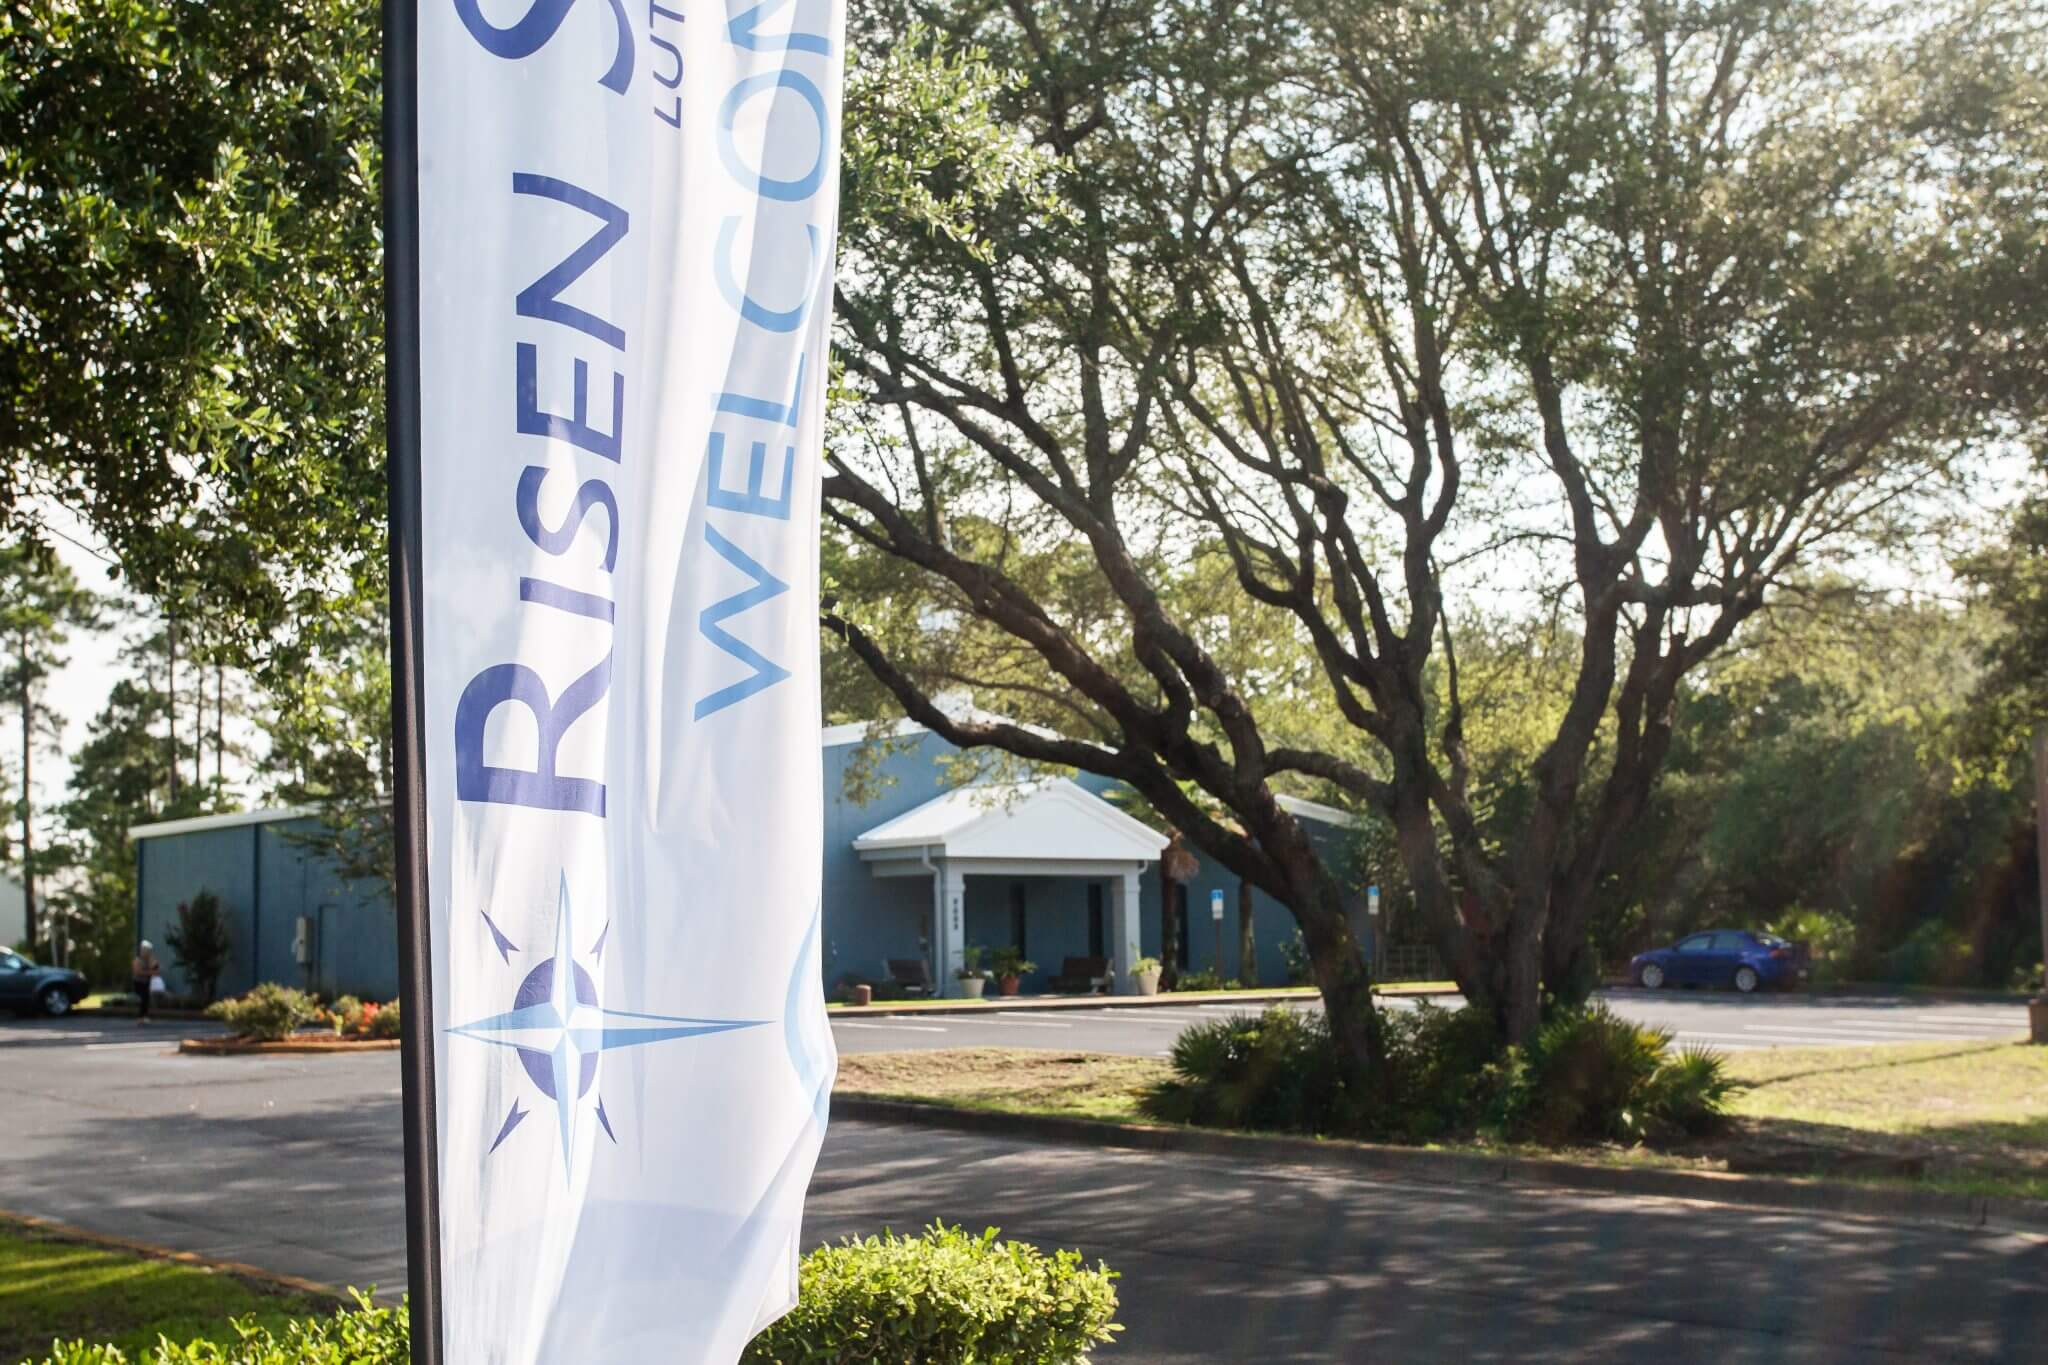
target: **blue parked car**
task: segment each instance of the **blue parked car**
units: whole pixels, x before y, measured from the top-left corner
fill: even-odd
[[[0,1009],[12,1009],[19,1013],[37,1011],[50,1016],[63,1016],[89,993],[86,979],[78,972],[63,968],[40,966],[12,951],[0,949]]]
[[[1735,930],[1716,930],[1692,934],[1670,947],[1648,951],[1631,959],[1631,979],[1640,986],[1654,990],[1670,985],[1729,986],[1746,995],[1764,987],[1790,987],[1804,981],[1811,965],[1805,945],[1792,943],[1770,933]]]

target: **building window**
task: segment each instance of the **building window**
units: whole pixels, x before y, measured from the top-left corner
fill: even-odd
[[[1012,941],[1020,956],[1029,956],[1026,935],[1026,886],[1019,881],[1010,886],[1010,906],[1012,926]]]
[[[1102,958],[1107,956],[1105,947],[1104,888],[1099,884],[1091,883],[1087,889],[1088,919],[1088,952],[1091,957]]]

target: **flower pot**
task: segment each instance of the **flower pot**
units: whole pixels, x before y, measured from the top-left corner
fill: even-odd
[[[851,1004],[855,1006],[866,1006],[872,1004],[873,994],[872,985],[858,984],[850,987]]]
[[[969,999],[978,999],[983,997],[986,981],[984,977],[978,975],[959,978],[958,983],[961,997]]]
[[[1133,979],[1138,996],[1157,996],[1159,988],[1161,973],[1156,971],[1133,974]]]
[[[1014,974],[1002,976],[998,982],[999,992],[1001,996],[1009,997],[1018,995],[1021,983],[1021,978]]]

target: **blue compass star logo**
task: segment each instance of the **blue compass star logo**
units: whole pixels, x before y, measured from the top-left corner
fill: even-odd
[[[565,874],[562,878],[553,956],[533,967],[519,983],[511,1010],[448,1029],[450,1033],[513,1050],[531,1082],[556,1110],[566,1179],[572,1162],[579,1113],[596,1084],[599,1056],[606,1051],[755,1027],[761,1022],[675,1017],[603,1009],[593,975],[575,958],[572,908]],[[489,1150],[494,1153],[530,1113],[515,1100]],[[519,950],[486,913],[482,917],[504,962]],[[608,1139],[617,1143],[601,1095],[595,1099],[594,1115]],[[600,960],[611,927],[607,923],[591,949],[592,962]]]

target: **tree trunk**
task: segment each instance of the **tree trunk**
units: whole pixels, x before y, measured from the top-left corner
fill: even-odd
[[[167,701],[167,719],[169,735],[169,801],[174,804],[178,796],[179,782],[179,751],[176,737],[177,719],[176,669],[177,659],[177,634],[175,616],[167,619],[166,637],[168,660]]]
[[[1161,960],[1161,990],[1171,991],[1178,982],[1179,917],[1177,898],[1178,881],[1168,872],[1166,862],[1160,863],[1160,877],[1162,892]]]
[[[215,756],[216,764],[215,783],[217,791],[224,788],[224,663],[216,661],[216,672]]]
[[[1249,880],[1240,879],[1238,891],[1239,947],[1239,981],[1243,986],[1252,987],[1258,984],[1254,914],[1254,889]]]
[[[19,701],[21,716],[22,760],[22,784],[21,788],[23,880],[26,942],[29,956],[35,959],[39,944],[39,919],[34,861],[35,851],[33,828],[32,782],[34,715],[28,638],[24,632],[20,646],[21,677]]]
[[[1360,1085],[1368,1101],[1385,1093],[1389,1079],[1385,1063],[1384,1039],[1372,997],[1370,978],[1361,949],[1345,916],[1339,891],[1318,866],[1289,870],[1306,872],[1315,884],[1308,914],[1297,913],[1310,954],[1312,976],[1323,1001],[1325,1015],[1342,1070]]]

